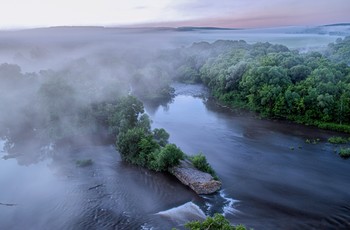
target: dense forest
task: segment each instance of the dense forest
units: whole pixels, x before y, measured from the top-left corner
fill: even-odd
[[[328,45],[327,49],[323,53],[315,52],[302,53],[296,50],[290,50],[286,46],[267,43],[248,44],[244,41],[217,41],[211,44],[205,42],[195,43],[191,47],[177,50],[178,60],[176,71],[177,77],[180,81],[192,83],[203,83],[211,89],[213,96],[222,102],[233,107],[248,109],[257,112],[266,117],[288,119],[296,122],[344,132],[350,132],[350,37],[346,37]]]

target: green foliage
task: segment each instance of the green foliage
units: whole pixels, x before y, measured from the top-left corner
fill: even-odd
[[[166,131],[165,129],[161,128],[159,129],[157,128],[153,130],[153,136],[155,140],[160,144],[158,145],[165,146],[168,142],[168,140],[170,136]]]
[[[342,148],[341,150],[340,148],[339,155],[344,158],[349,158],[350,156],[350,148]]]
[[[350,63],[350,37],[346,37],[343,39],[337,39],[336,43],[333,43],[329,44],[328,49],[328,55],[330,58],[331,59],[337,62],[344,62],[349,65]]]
[[[182,53],[182,69],[188,69],[195,70],[199,75],[202,82],[210,88],[213,95],[222,102],[227,105],[253,110],[267,117],[286,118],[303,124],[314,125],[320,128],[350,133],[350,67],[340,61],[345,60],[350,60],[348,53],[350,49],[350,36],[342,40],[338,40],[336,44],[330,44],[328,54],[324,56],[316,52],[301,54],[296,51],[291,51],[283,46],[266,43],[258,43],[250,45],[240,41],[219,41],[212,44],[207,43],[199,46],[195,44]],[[186,73],[181,77],[186,78]],[[201,54],[205,49],[205,55]]]
[[[315,123],[317,127],[324,129],[332,130],[341,132],[350,133],[350,125],[344,124],[327,123],[323,123],[317,122]]]
[[[215,180],[218,180],[218,178],[214,170],[209,164],[207,161],[206,157],[201,153],[198,154],[193,156],[192,156],[189,158],[192,163],[195,167],[201,171],[211,174]]]
[[[129,97],[120,99],[116,106],[112,106],[112,109],[106,111],[112,111],[112,115],[110,115],[109,123],[118,134],[116,144],[117,148],[121,154],[122,159],[133,164],[148,168],[157,171],[166,171],[170,167],[177,165],[180,160],[184,158],[184,154],[175,144],[167,144],[168,142],[169,134],[163,129],[154,129],[152,132],[150,126],[151,121],[147,115],[143,113],[143,108],[142,103],[133,97],[129,96]]]
[[[121,153],[122,159],[128,162],[139,165],[145,165],[144,159],[145,158],[139,155],[142,151],[142,147],[147,146],[144,143],[148,138],[145,132],[142,128],[134,127],[135,128],[131,128],[124,132],[121,132],[118,136],[117,143],[117,147],[120,153]]]
[[[336,144],[345,144],[349,142],[350,141],[346,138],[337,136],[332,136],[334,137],[330,137],[328,140],[329,143]]]
[[[93,164],[93,161],[90,159],[87,159],[83,160],[78,160],[76,161],[76,165],[79,167],[85,167],[89,166]]]
[[[190,230],[246,230],[246,228],[242,225],[234,226],[230,224],[230,222],[222,215],[217,213],[212,217],[207,217],[203,222],[197,221],[193,221],[185,224],[185,227]]]
[[[124,132],[129,129],[136,127],[139,120],[139,116],[144,113],[144,108],[142,102],[136,98],[132,96],[128,96],[122,98],[117,101],[116,105],[109,105],[107,118],[108,122],[108,126],[112,134],[117,135],[121,132]],[[147,118],[145,116],[141,121],[143,124],[144,128],[149,129],[150,125],[143,121]]]
[[[184,153],[174,144],[167,144],[167,145],[159,150],[152,153],[152,157],[149,163],[149,168],[156,171],[167,171],[169,167],[173,166],[178,165],[180,160],[184,159]]]
[[[180,160],[184,158],[184,154],[176,145],[172,144],[166,144],[163,148],[154,140],[152,135],[146,134],[142,128],[136,127],[131,129],[130,129],[124,133],[122,133],[118,136],[117,147],[121,154],[123,160],[141,166],[157,171],[166,171],[170,167],[174,166],[178,164]]]

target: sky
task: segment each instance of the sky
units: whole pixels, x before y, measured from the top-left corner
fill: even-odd
[[[203,26],[245,28],[268,27],[299,25],[319,25],[346,22],[350,22],[350,0],[0,0],[0,29],[45,27],[52,26],[86,26],[90,25],[97,26],[155,26],[159,27],[166,26],[176,27],[185,26]]]

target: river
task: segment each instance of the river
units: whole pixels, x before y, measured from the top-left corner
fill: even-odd
[[[0,158],[0,228],[5,229],[169,229],[173,227],[182,228],[183,223],[191,219],[199,219],[217,212],[222,213],[234,224],[242,223],[255,229],[338,229],[350,227],[350,193],[349,160],[342,159],[333,151],[334,147],[326,142],[327,138],[335,133],[285,122],[256,119],[252,114],[228,110],[210,100],[204,87],[197,85],[187,85],[175,84],[177,96],[166,106],[151,106],[146,104],[146,110],[153,121],[152,127],[163,127],[171,134],[170,140],[188,154],[203,153],[216,171],[223,184],[222,190],[215,195],[199,196],[181,184],[171,175],[153,172],[124,163],[113,146],[109,144],[91,144],[87,142],[76,147],[58,151],[49,151],[37,161],[28,163],[28,156],[19,156],[7,160]],[[75,161],[92,158],[93,164],[88,167],[77,167]],[[318,144],[306,144],[305,139],[321,139]],[[1,150],[5,141],[0,141]],[[7,154],[3,150],[1,157]]]

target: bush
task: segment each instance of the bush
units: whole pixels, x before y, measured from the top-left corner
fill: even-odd
[[[118,135],[117,146],[117,147],[121,154],[122,159],[128,162],[135,164],[137,164],[137,161],[138,155],[141,151],[142,150],[139,144],[140,143],[142,139],[147,138],[145,133],[143,129],[139,128],[133,128],[131,129],[130,129],[125,132],[123,132]]]
[[[223,215],[216,213],[213,217],[209,217],[202,222],[198,221],[193,221],[185,224],[185,228],[192,230],[246,230],[246,228],[242,225],[234,226],[230,224],[230,223]]]
[[[349,158],[350,156],[350,148],[343,148],[341,149],[340,150],[339,155],[344,158]]]
[[[329,143],[336,144],[346,144],[349,140],[346,138],[341,137],[337,136],[333,136],[335,137],[330,137],[328,140]]]
[[[218,178],[214,170],[209,164],[207,161],[206,157],[201,153],[196,155],[195,155],[189,158],[192,163],[195,167],[201,171],[211,174],[215,180],[218,180]]]
[[[184,154],[176,145],[172,144],[166,144],[165,147],[161,147],[153,138],[153,136],[145,133],[144,129],[138,127],[131,129],[124,133],[121,133],[118,137],[117,145],[122,157],[122,159],[128,162],[157,171],[166,171],[170,167],[174,166],[178,164],[180,160],[184,158]]]
[[[330,130],[341,132],[343,132],[350,133],[350,125],[341,124],[329,123],[324,123],[316,122],[316,125],[320,128]]]
[[[184,155],[186,155],[174,144],[167,144],[166,146],[162,148],[158,151],[154,151],[152,154],[151,159],[149,163],[149,168],[156,171],[164,171],[168,170],[168,168],[179,164],[180,160],[184,159]]]

